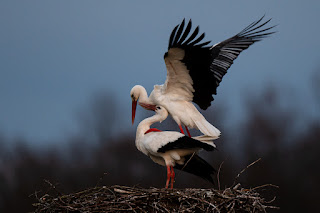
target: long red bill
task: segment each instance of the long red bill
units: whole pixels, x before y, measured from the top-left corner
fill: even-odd
[[[133,99],[132,104],[132,124],[134,124],[135,115],[136,111],[137,101],[134,101]]]

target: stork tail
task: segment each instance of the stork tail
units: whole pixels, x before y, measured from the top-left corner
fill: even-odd
[[[199,135],[201,136],[192,137],[192,138],[202,142],[211,144],[212,146],[216,148],[216,146],[213,141],[214,139],[215,141],[216,137],[214,137],[206,135]]]
[[[204,119],[200,119],[202,120],[194,121],[198,129],[205,135],[213,137],[215,139],[219,138],[220,134],[221,134],[220,130],[219,130]]]
[[[185,164],[182,165],[176,164],[174,168],[193,174],[202,178],[214,184],[214,182],[212,176],[215,172],[215,169],[203,159],[196,154],[191,155],[185,156]]]

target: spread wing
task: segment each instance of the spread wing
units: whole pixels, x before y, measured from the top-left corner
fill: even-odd
[[[167,78],[163,88],[163,93],[169,94],[176,99],[192,101],[198,105],[202,109],[206,109],[210,106],[213,99],[212,95],[218,94],[216,90],[230,66],[240,53],[254,43],[269,35],[275,33],[268,31],[274,27],[263,28],[271,19],[262,23],[263,16],[257,21],[253,22],[239,33],[228,39],[212,46],[207,46],[211,41],[201,42],[205,36],[204,32],[198,37],[199,30],[199,26],[191,33],[192,22],[190,20],[185,28],[185,20],[175,27],[172,32],[169,41],[168,52],[165,53],[164,58],[167,70]]]

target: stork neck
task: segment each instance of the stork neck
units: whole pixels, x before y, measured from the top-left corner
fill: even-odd
[[[158,114],[155,114],[154,116],[147,118],[140,122],[140,123],[137,128],[136,137],[136,141],[144,136],[146,131],[149,130],[151,125],[157,122],[159,122],[165,120],[167,116],[162,115]]]
[[[150,100],[149,100],[147,92],[145,88],[141,86],[139,88],[138,86],[139,96],[139,100],[140,102],[150,104]]]

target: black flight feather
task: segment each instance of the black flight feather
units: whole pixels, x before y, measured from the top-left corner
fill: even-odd
[[[276,26],[260,29],[270,22],[271,18],[265,22],[261,23],[264,17],[265,16],[245,27],[241,32],[230,38],[211,47],[206,47],[211,41],[200,43],[204,38],[204,33],[197,37],[199,30],[199,26],[197,26],[189,38],[188,37],[191,31],[192,24],[191,19],[184,31],[185,20],[175,27],[170,36],[168,50],[171,48],[180,48],[185,51],[185,55],[181,62],[185,64],[193,81],[193,87],[195,91],[193,93],[193,102],[197,104],[200,108],[205,110],[210,106],[212,101],[214,100],[212,96],[217,94],[217,88],[230,67],[241,52],[246,49],[254,43],[274,33],[275,32],[267,32]],[[165,57],[168,56],[166,52]]]
[[[178,42],[179,45],[181,45],[184,40],[185,40],[189,33],[191,29],[192,26],[191,19],[188,23],[188,24],[183,34]]]
[[[163,146],[158,149],[157,152],[162,153],[164,153],[171,150],[184,149],[203,149],[207,151],[211,151],[215,149],[215,147],[214,146],[209,144],[209,143],[199,141],[195,139],[191,138],[187,136],[185,136],[178,138],[176,141],[170,142]]]
[[[196,154],[191,155],[185,156],[185,161],[183,165],[176,164],[173,168],[177,169],[193,174],[202,178],[208,181],[213,184],[214,184],[214,180],[213,180],[212,176],[216,171],[214,168],[203,159]]]

